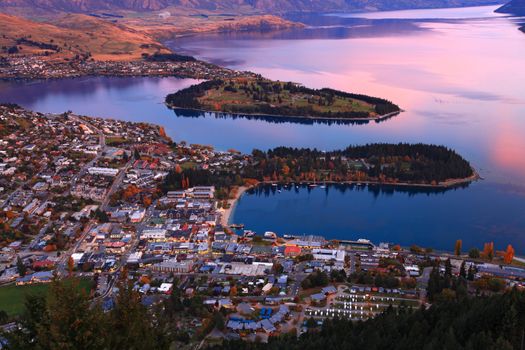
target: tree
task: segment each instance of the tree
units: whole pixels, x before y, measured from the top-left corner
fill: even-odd
[[[448,258],[445,262],[445,277],[451,277],[452,275],[452,269],[451,260],[449,259]]]
[[[466,263],[467,262],[463,261],[460,268],[460,275],[461,277],[466,279],[467,278]]]
[[[142,303],[140,294],[134,290],[132,284],[128,279],[125,268],[121,273],[120,278],[117,284],[119,291],[115,300],[115,307],[109,312],[109,321],[112,334],[109,346],[110,349],[146,349],[150,348],[161,349],[167,349],[169,346],[164,326],[155,322],[160,322],[160,318],[155,320]]]
[[[515,253],[514,248],[509,244],[506,251],[504,255],[504,262],[508,264],[510,264],[513,262]]]
[[[438,267],[433,267],[433,268],[430,274],[428,283],[427,288],[427,295],[430,302],[434,301],[435,297],[441,292],[443,288],[442,286],[440,273]]]
[[[482,254],[483,258],[490,260],[492,260],[494,256],[494,243],[492,242],[488,243],[485,243],[484,246],[483,252]]]
[[[134,159],[136,160],[140,160],[141,158],[140,152],[139,152],[137,148],[135,148],[134,151]]]
[[[18,272],[21,277],[25,276],[27,269],[24,263],[20,257],[19,255],[17,258],[17,264],[16,262],[17,270]]]
[[[70,277],[72,277],[75,266],[74,260],[73,260],[72,256],[70,256],[67,263],[68,269],[69,278]]]
[[[469,252],[469,257],[473,259],[479,259],[480,257],[480,253],[479,249],[475,248],[471,248]]]
[[[9,317],[6,311],[2,310],[0,310],[0,324],[6,324],[9,319]]]
[[[217,311],[213,314],[213,324],[216,329],[223,331],[225,328],[225,321],[224,316],[221,312]]]
[[[455,254],[456,256],[460,256],[461,254],[462,244],[462,240],[457,240],[455,244]]]
[[[280,263],[276,261],[273,265],[272,268],[273,273],[278,274],[282,274],[284,270],[284,268],[281,263]]]
[[[475,277],[475,271],[473,266],[472,263],[469,267],[467,275],[467,279],[470,281],[473,281]]]
[[[108,348],[107,340],[111,333],[106,333],[107,327],[103,314],[99,307],[92,307],[91,302],[83,289],[79,287],[78,280],[61,281],[55,278],[50,285],[48,297],[40,296],[31,296],[26,299],[25,306],[26,310],[21,319],[21,327],[13,332],[6,334],[10,349],[62,349],[66,350],[83,349],[89,349],[100,350]]]

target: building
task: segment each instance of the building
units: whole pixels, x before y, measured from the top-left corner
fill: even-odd
[[[153,240],[166,240],[167,230],[163,229],[144,229],[140,235],[141,240],[142,239]]]
[[[284,251],[284,255],[287,257],[295,257],[300,255],[302,250],[301,249],[300,247],[296,246],[286,246]]]
[[[166,260],[158,264],[153,265],[151,268],[153,270],[162,272],[181,273],[190,273],[193,267],[193,262],[187,260],[179,262],[175,259],[169,259],[171,260]]]
[[[107,168],[95,167],[91,167],[88,169],[88,173],[91,175],[95,175],[108,176],[114,177],[118,174],[119,170],[120,169]]]
[[[344,262],[346,254],[344,250],[322,249],[313,249],[312,252],[313,255],[315,260],[327,261],[331,261],[334,260],[340,262]]]

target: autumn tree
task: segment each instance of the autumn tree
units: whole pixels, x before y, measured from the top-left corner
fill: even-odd
[[[456,256],[460,256],[461,255],[462,245],[462,240],[457,240],[455,244],[455,254]]]
[[[68,274],[70,278],[73,274],[74,269],[75,265],[73,258],[70,256],[67,263],[68,269]]]
[[[492,260],[494,257],[494,243],[492,242],[488,243],[485,243],[484,246],[483,252],[482,254],[483,258],[490,260]]]
[[[514,259],[515,252],[513,246],[509,244],[506,251],[504,255],[504,262],[508,264],[511,264]]]

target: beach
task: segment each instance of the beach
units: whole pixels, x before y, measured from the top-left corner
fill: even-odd
[[[229,205],[229,209],[223,209],[222,211],[220,223],[224,227],[228,226],[230,217],[235,209],[238,200],[245,192],[251,188],[252,187],[246,186],[242,186],[238,187],[234,197],[228,200]]]

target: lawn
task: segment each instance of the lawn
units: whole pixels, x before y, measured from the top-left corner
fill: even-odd
[[[20,315],[24,310],[24,303],[26,295],[47,295],[50,285],[48,284],[39,284],[19,286],[12,284],[4,287],[0,287],[0,310],[6,311],[9,316]],[[91,280],[85,279],[80,279],[79,287],[89,291]]]

